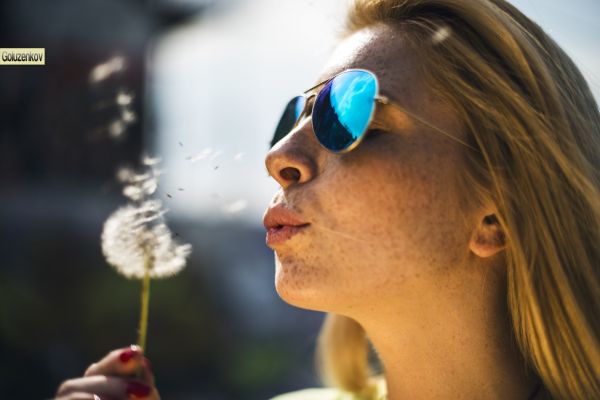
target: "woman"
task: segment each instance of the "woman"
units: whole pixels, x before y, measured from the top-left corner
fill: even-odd
[[[312,89],[289,103],[266,159],[267,171],[282,186],[265,215],[268,244],[276,253],[276,289],[281,298],[292,305],[328,313],[319,340],[319,364],[324,380],[336,389],[310,389],[282,395],[277,400],[308,399],[600,399],[600,245],[600,114],[587,84],[568,56],[535,24],[504,0],[357,0],[349,14],[347,32]],[[145,361],[139,349],[115,351],[87,370],[85,377],[65,382],[56,394],[59,399],[92,398],[92,393],[124,399],[129,375]],[[143,367],[145,386],[129,387],[147,398],[159,398],[148,369]],[[381,375],[368,360],[374,355],[380,361]]]

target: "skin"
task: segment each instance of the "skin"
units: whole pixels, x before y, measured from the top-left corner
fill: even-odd
[[[333,154],[321,147],[314,137],[310,116],[302,120],[294,130],[272,148],[265,161],[269,174],[282,186],[272,201],[284,204],[298,213],[311,225],[284,243],[274,246],[276,266],[275,288],[283,300],[298,307],[346,315],[358,321],[365,329],[384,365],[389,399],[526,399],[537,383],[536,378],[525,375],[521,356],[512,340],[506,305],[506,284],[503,234],[498,225],[484,220],[497,210],[492,203],[474,209],[465,206],[468,192],[457,190],[456,178],[462,169],[463,146],[390,106],[378,106],[371,128],[382,132],[371,135],[353,151],[344,155]],[[383,24],[360,31],[341,42],[316,82],[320,82],[347,68],[365,68],[375,72],[379,79],[381,92],[415,114],[458,138],[464,138],[461,125],[451,109],[428,93],[426,84],[417,73],[418,61],[403,42],[402,33]],[[83,377],[63,382],[56,393],[57,400],[94,399],[93,393],[104,399],[127,399],[126,386],[129,381],[143,382],[152,389],[147,399],[160,399],[152,374],[141,353],[124,363],[118,357],[125,349],[116,349],[89,367]],[[142,378],[136,380],[134,374],[139,365],[143,368]]]
[[[90,365],[85,372],[83,377],[66,380],[59,387],[55,396],[55,400],[112,400],[131,399],[160,400],[160,396],[155,386],[155,380],[148,359],[143,355],[143,351],[137,345],[124,348],[116,349],[110,352],[99,361]],[[142,397],[136,397],[127,393],[127,386],[132,383],[139,385],[144,385],[150,388],[148,396]],[[132,358],[124,362],[120,358],[121,354],[131,349],[137,350]],[[142,375],[138,378],[136,374],[139,369]]]
[[[370,135],[353,151],[341,155],[328,152],[315,139],[310,116],[303,118],[293,130],[270,150],[265,161],[268,172],[281,186],[271,203],[281,203],[298,213],[309,226],[284,243],[274,245],[276,267],[275,286],[280,297],[288,303],[303,308],[341,314],[353,318],[363,326],[383,363],[390,400],[413,399],[526,399],[538,383],[534,376],[526,376],[523,360],[513,341],[506,304],[506,283],[505,242],[499,225],[484,218],[497,212],[494,204],[467,207],[468,191],[458,190],[457,179],[463,167],[462,157],[467,148],[391,106],[378,106],[371,128],[381,130],[378,135]],[[342,41],[316,81],[320,82],[348,68],[363,68],[373,71],[378,76],[381,92],[418,116],[458,138],[466,138],[460,123],[453,110],[428,92],[426,82],[419,76],[418,61],[404,41],[402,32],[385,25],[377,25],[359,31]]]

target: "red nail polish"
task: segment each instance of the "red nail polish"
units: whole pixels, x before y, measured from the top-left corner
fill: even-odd
[[[150,393],[151,389],[149,386],[139,383],[133,382],[129,382],[126,390],[127,394],[135,397],[142,398],[148,396]]]
[[[138,349],[132,346],[132,347],[122,352],[119,356],[121,362],[126,363],[139,353]]]

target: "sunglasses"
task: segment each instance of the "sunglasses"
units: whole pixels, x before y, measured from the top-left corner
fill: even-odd
[[[363,69],[347,69],[309,89],[302,94],[291,99],[286,106],[278,124],[270,144],[271,148],[288,134],[309,111],[307,106],[312,98],[315,97],[311,110],[313,130],[318,142],[325,148],[334,153],[346,153],[356,148],[365,137],[375,112],[376,103],[393,106],[428,126],[456,140],[477,151],[478,150],[416,116],[388,98],[379,94],[379,85],[377,77],[373,72]],[[319,91],[315,90],[322,87]]]

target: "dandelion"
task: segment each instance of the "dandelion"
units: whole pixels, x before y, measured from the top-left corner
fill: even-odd
[[[145,157],[142,162],[146,171],[139,174],[128,168],[121,168],[117,173],[117,178],[124,183],[123,194],[130,200],[129,204],[119,208],[107,219],[104,225],[101,240],[102,250],[107,262],[121,274],[130,279],[142,279],[141,311],[138,334],[138,345],[145,350],[147,328],[150,287],[150,279],[167,277],[177,274],[185,267],[186,259],[191,252],[191,245],[175,243],[171,232],[164,222],[164,215],[167,211],[158,200],[151,199],[158,186],[157,177],[162,172],[154,167],[161,160]]]

